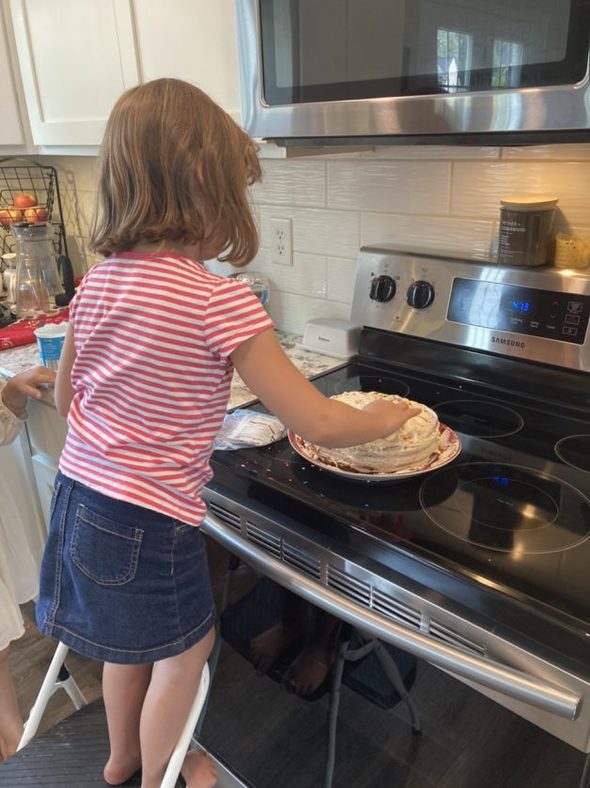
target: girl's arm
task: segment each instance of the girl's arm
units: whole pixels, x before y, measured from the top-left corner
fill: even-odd
[[[283,351],[272,329],[268,329],[243,342],[231,355],[231,360],[242,379],[270,411],[295,432],[310,442],[330,448],[344,447],[363,443],[383,437],[396,431],[410,418],[421,411],[410,407],[406,401],[395,404],[377,400],[361,411],[322,395],[294,366]]]
[[[66,335],[60,358],[55,386],[55,392],[54,397],[57,410],[63,417],[67,416],[74,393],[71,382],[71,373],[76,354],[75,351],[73,330],[71,324],[68,326]]]

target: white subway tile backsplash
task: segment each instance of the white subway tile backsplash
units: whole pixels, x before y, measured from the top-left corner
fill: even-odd
[[[351,304],[353,295],[356,267],[356,259],[348,259],[329,257],[327,259],[327,298],[331,301],[341,302],[347,304]]]
[[[276,326],[283,330],[301,334],[306,322],[319,317],[334,318],[348,320],[350,316],[350,309],[349,305],[311,297],[280,292],[273,294],[271,291],[271,299],[269,303],[269,312]]]
[[[56,168],[60,187],[68,175],[74,175],[77,189],[85,191],[95,191],[97,183],[97,170],[98,158],[90,156],[74,156],[72,157],[44,157],[44,162],[53,166]]]
[[[559,208],[570,223],[588,224],[590,213],[590,162],[564,162],[533,160],[529,162],[504,160],[499,162],[457,162],[453,164],[452,195],[451,213],[456,216],[474,216],[493,219],[498,217],[501,197],[517,195],[549,195],[559,198]]]
[[[501,197],[516,194],[553,194],[560,199],[557,228],[590,237],[590,143],[525,147],[385,146],[332,153],[325,147],[313,155],[263,160],[263,182],[252,187],[251,194],[261,234],[261,248],[249,269],[263,271],[271,280],[270,311],[278,327],[301,333],[307,320],[321,316],[348,318],[353,291],[357,255],[361,245],[383,242],[418,250],[478,260],[494,259]],[[96,259],[85,248],[96,190],[96,159],[88,157],[43,157],[58,169],[70,252],[80,273]],[[294,266],[278,266],[270,262],[270,219],[291,218],[293,226]],[[236,270],[228,264],[212,262],[207,266],[224,276]]]
[[[385,243],[443,254],[455,255],[467,259],[485,260],[490,258],[491,248],[494,229],[493,222],[486,220],[469,220],[450,217],[426,217],[395,214],[361,214],[361,245]]]
[[[450,163],[445,161],[347,161],[327,162],[328,207],[350,210],[431,215],[446,215],[449,211]]]
[[[444,160],[448,161],[470,159],[498,159],[500,155],[500,148],[496,147],[425,145],[393,145],[389,146],[379,146],[370,151],[361,154],[361,158],[389,160],[393,159],[410,160]]]
[[[525,160],[540,159],[545,159],[569,161],[575,161],[579,160],[584,161],[590,160],[590,144],[555,144],[551,145],[529,146],[507,147],[502,150],[502,158],[510,160],[519,159]]]
[[[360,219],[359,214],[342,211],[285,207],[281,209],[279,206],[258,206],[258,212],[262,246],[271,246],[270,221],[273,217],[291,218],[293,230],[293,248],[295,252],[307,252],[313,254],[353,257],[357,254],[359,246],[359,231]]]
[[[323,256],[301,253],[295,253],[293,259],[293,266],[283,266],[272,263],[269,249],[262,247],[255,260],[243,270],[256,270],[267,276],[270,281],[271,295],[278,291],[299,295],[307,295],[317,298],[327,298],[327,269],[326,260]]]
[[[259,204],[286,205],[313,207],[324,207],[326,203],[326,195],[325,162],[313,158],[311,161],[293,160],[266,160],[262,162],[263,177],[261,182],[253,185],[251,189],[253,201]]]

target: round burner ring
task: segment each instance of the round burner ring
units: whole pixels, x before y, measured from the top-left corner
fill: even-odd
[[[559,440],[555,445],[554,450],[557,456],[566,464],[578,470],[585,471],[590,471],[590,434],[581,434],[568,436]]]
[[[574,548],[590,537],[590,500],[577,489],[563,479],[522,466],[487,462],[474,462],[450,466],[434,473],[422,483],[419,493],[420,503],[424,512],[433,523],[454,537],[489,551],[512,554],[512,560],[518,560],[522,555],[557,553]],[[442,485],[448,486],[454,480],[453,492],[442,502],[436,500],[436,490]]]
[[[463,399],[459,400],[446,400],[432,406],[442,422],[457,431],[474,437],[495,438],[506,437],[517,433],[524,427],[524,419],[514,410],[494,400],[482,400]],[[493,432],[493,423],[490,427],[489,412],[492,408],[495,417],[501,416],[502,424]],[[461,420],[465,415],[473,419],[473,427]],[[462,406],[467,406],[463,412]]]

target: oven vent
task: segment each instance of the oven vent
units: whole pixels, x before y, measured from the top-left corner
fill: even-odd
[[[374,588],[372,609],[376,612],[419,631],[421,616],[420,612],[402,603],[391,596],[375,589]]]
[[[227,509],[215,502],[209,501],[207,505],[212,514],[213,514],[237,531],[241,531],[241,519],[240,515]]]
[[[356,579],[349,574],[332,566],[328,566],[327,579],[327,586],[335,590],[344,596],[368,608],[371,608],[371,588],[367,583],[361,582]]]
[[[431,620],[429,626],[429,634],[434,638],[467,651],[478,656],[482,657],[486,656],[487,650],[486,648],[467,639],[458,633],[446,627]]]
[[[283,544],[283,559],[284,563],[296,569],[314,579],[319,580],[321,576],[321,563],[320,559],[300,549],[295,547],[284,541]]]
[[[260,528],[247,519],[246,524],[246,536],[248,540],[255,544],[266,552],[271,554],[276,558],[281,559],[281,537],[272,535],[267,531]]]

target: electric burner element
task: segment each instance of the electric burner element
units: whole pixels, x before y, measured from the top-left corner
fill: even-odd
[[[590,471],[590,434],[583,434],[565,437],[556,443],[555,448],[555,452],[560,459],[567,464],[579,470],[586,471]]]
[[[336,385],[334,393],[338,394],[354,390],[368,392],[375,391],[391,395],[398,395],[404,397],[408,395],[410,388],[405,382],[394,377],[386,376],[369,376],[362,375],[350,378],[340,382]]]
[[[515,560],[526,554],[543,554],[563,551],[577,546],[590,535],[590,501],[569,483],[552,476],[535,472],[524,467],[480,462],[452,466],[434,474],[423,482],[419,496],[422,507],[430,519],[441,528],[456,537],[483,548],[512,553]],[[447,489],[452,475],[455,485],[454,492],[443,502],[435,503],[442,483]]]
[[[510,436],[520,431],[524,425],[524,421],[520,415],[513,410],[495,401],[459,400],[453,400],[435,404],[434,408],[441,421],[456,431],[475,437],[490,438],[497,438]]]

